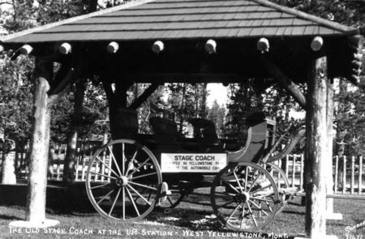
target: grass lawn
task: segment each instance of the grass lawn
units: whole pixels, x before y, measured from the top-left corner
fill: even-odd
[[[0,239],[7,238],[63,238],[67,239],[78,238],[131,238],[135,239],[152,238],[236,238],[236,236],[226,229],[213,217],[211,217],[212,210],[210,206],[209,196],[193,193],[188,197],[175,209],[171,213],[166,214],[156,208],[146,219],[136,222],[122,223],[106,219],[92,211],[86,212],[82,212],[75,210],[67,214],[59,212],[48,212],[47,218],[59,220],[61,224],[49,230],[30,231],[23,229],[20,231],[10,232],[8,225],[11,221],[18,220],[23,220],[25,213],[24,208],[17,206],[0,206]],[[300,197],[292,201],[280,214],[276,215],[273,221],[261,232],[257,232],[238,235],[241,238],[276,238],[293,238],[296,236],[304,234],[305,212],[305,207],[299,205]],[[361,223],[365,220],[365,201],[359,200],[352,200],[335,199],[334,211],[343,214],[344,220],[338,221],[329,220],[327,223],[327,235],[335,235],[341,238],[346,238],[346,227],[352,227]],[[350,235],[362,235],[365,239],[365,227],[350,231]]]

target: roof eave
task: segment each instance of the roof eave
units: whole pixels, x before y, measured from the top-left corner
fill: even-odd
[[[110,8],[75,17],[44,25],[18,32],[14,33],[1,37],[0,38],[0,43],[2,44],[6,44],[8,43],[12,44],[14,43],[10,40],[30,34],[38,32],[49,29],[50,28],[55,27],[66,24],[73,23],[73,22],[101,15],[110,13],[121,10],[126,9],[144,4],[146,3],[156,1],[154,0],[136,0],[130,2]]]
[[[356,28],[351,27],[335,22],[324,19],[304,12],[295,9],[280,5],[274,3],[267,0],[251,0],[259,4],[276,9],[277,10],[293,15],[306,20],[312,21],[321,25],[332,29],[335,30],[343,32],[346,35],[355,35],[360,33],[360,30]]]

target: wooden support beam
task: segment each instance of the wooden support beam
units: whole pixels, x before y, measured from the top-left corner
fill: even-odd
[[[64,55],[70,54],[72,51],[72,47],[69,43],[65,42],[66,43],[62,43],[59,48],[59,52]]]
[[[149,83],[153,82],[160,83],[169,83],[167,82],[174,83],[184,82],[197,83],[218,83],[227,82],[229,83],[242,82],[242,80],[246,79],[243,75],[237,74],[219,74],[211,73],[213,74],[207,73],[151,73],[147,74],[141,73],[136,74],[127,74],[122,77],[126,80],[141,83]]]
[[[212,39],[209,39],[205,44],[204,48],[208,54],[212,54],[216,53],[216,49],[217,45],[216,41]]]
[[[53,62],[43,60],[36,58],[36,67],[34,71],[35,81],[34,103],[33,110],[33,129],[30,148],[29,165],[28,191],[26,209],[26,221],[17,221],[10,223],[10,226],[19,227],[36,227],[41,228],[58,225],[59,221],[49,220],[46,219],[46,197],[47,177],[48,155],[50,136],[50,126],[51,108],[48,102],[49,98],[47,93],[50,88],[49,82],[52,81],[53,75]]]
[[[52,83],[51,89],[49,90],[48,94],[50,98],[48,102],[53,103],[54,98],[59,98],[59,94],[63,92],[77,80],[75,76],[75,69],[68,66],[63,65],[56,75],[55,79]]]
[[[333,79],[327,79],[326,84],[326,90],[327,88],[326,95],[326,107],[327,129],[327,151],[326,149],[327,154],[324,158],[332,159],[333,157],[333,131],[334,109],[334,92]],[[333,191],[333,164],[332,160],[326,160],[326,164],[327,164],[325,172],[326,174],[326,193],[327,195],[335,193]],[[334,204],[332,203],[334,203],[332,198],[328,198],[327,201],[327,209],[326,207],[327,214],[333,214]]]
[[[317,51],[316,52],[321,50],[323,46],[323,38],[319,36],[318,36],[314,38],[311,43],[311,48],[313,51]]]
[[[158,54],[164,50],[164,43],[161,41],[155,41],[152,46],[151,48],[154,53]]]
[[[262,53],[269,52],[270,44],[269,45],[269,40],[265,38],[260,38],[257,43],[257,49]]]
[[[43,67],[42,71],[47,71],[45,75],[39,74],[36,78],[35,87],[34,112],[32,147],[30,158],[30,164],[29,187],[27,205],[27,220],[32,221],[41,220],[41,221],[45,220],[45,210],[46,200],[45,194],[47,182],[47,171],[48,155],[49,137],[50,115],[50,110],[48,106],[48,97],[47,93],[50,87],[48,82],[52,76],[53,69],[50,67],[53,67],[52,62],[41,66],[38,62],[37,66],[38,68]]]
[[[20,49],[19,48],[20,54],[27,55],[31,54],[32,50],[33,52],[33,47],[27,44],[23,45]]]
[[[107,52],[113,54],[115,54],[119,49],[119,45],[118,43],[113,41],[114,42],[110,42],[107,47]]]
[[[326,57],[322,57],[314,60],[311,73],[308,80],[308,84],[306,126],[306,148],[305,155],[306,159],[305,164],[307,164],[308,169],[306,172],[306,222],[305,227],[307,235],[311,238],[325,238],[326,234],[326,214],[322,212],[326,209],[326,172],[328,165],[327,161],[333,159],[328,157],[327,134],[327,62]]]
[[[147,98],[161,85],[157,83],[152,83],[131,105],[130,108],[136,109],[140,107],[141,104],[147,100]]]
[[[263,65],[270,75],[272,75],[279,83],[294,99],[303,109],[306,109],[307,107],[306,99],[302,92],[300,90],[298,86],[290,79],[275,65],[271,62],[267,58],[264,54],[261,54],[260,58]]]

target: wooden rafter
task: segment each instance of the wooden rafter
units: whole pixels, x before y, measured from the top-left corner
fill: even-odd
[[[157,82],[161,83],[168,82],[179,82],[200,83],[205,83],[203,82],[212,83],[216,83],[229,82],[227,83],[241,82],[244,78],[244,76],[239,74],[227,74],[205,73],[175,73],[153,73],[147,74],[141,73],[123,75],[126,80],[132,80],[136,82],[144,83]]]
[[[278,67],[268,59],[267,58],[263,53],[260,58],[262,63],[265,68],[279,83],[295,100],[303,109],[307,109],[306,103],[306,99],[304,95],[300,90],[298,86],[279,69],[281,68]]]
[[[131,105],[130,108],[137,109],[152,93],[161,85],[158,83],[152,83]]]

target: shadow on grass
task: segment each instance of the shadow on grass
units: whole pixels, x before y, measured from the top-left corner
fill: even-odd
[[[280,213],[285,214],[300,215],[305,215],[305,212],[293,211],[289,211],[286,209],[285,209]]]
[[[169,213],[164,213],[162,208],[156,210],[149,215],[147,219],[149,221],[154,221],[168,225],[181,228],[182,230],[187,229],[190,231],[200,232],[205,231],[214,232],[225,233],[223,237],[227,237],[232,238],[232,237],[249,238],[281,238],[292,239],[300,235],[291,235],[285,234],[285,236],[279,234],[271,233],[270,230],[265,231],[265,227],[262,231],[257,230],[249,231],[236,231],[226,228],[216,217],[212,217],[211,211],[202,209],[192,209],[180,208],[174,209]]]
[[[0,214],[0,220],[24,220],[24,218],[16,217],[17,216],[12,216],[4,215]]]
[[[57,214],[68,214],[74,212],[83,213],[87,213],[94,212],[93,208],[87,197],[84,183],[75,183],[69,187],[65,187],[61,185],[55,185],[50,184],[47,186],[46,199],[46,208],[48,213]],[[25,207],[26,205],[27,191],[28,189],[26,184],[6,185],[0,185],[0,195],[2,195],[0,198],[0,206],[16,206]]]

